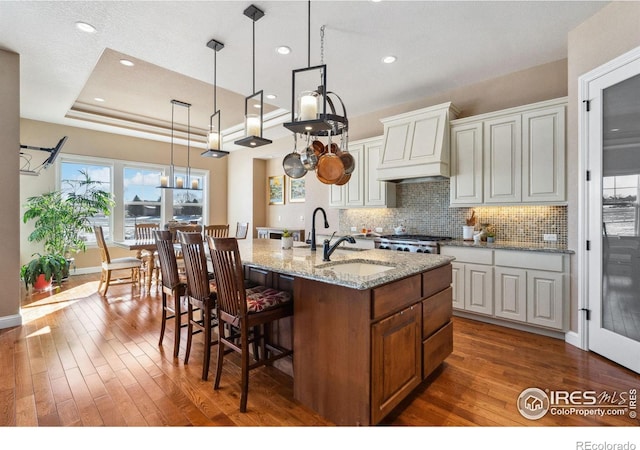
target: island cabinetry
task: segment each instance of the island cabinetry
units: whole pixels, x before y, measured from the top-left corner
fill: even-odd
[[[444,360],[453,350],[453,325],[451,321],[452,315],[452,289],[450,285],[452,281],[452,273],[451,266],[447,265],[423,274],[423,296],[426,297],[422,302],[422,379],[428,377]]]

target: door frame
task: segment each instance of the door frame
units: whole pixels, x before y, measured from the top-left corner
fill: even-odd
[[[579,314],[576,344],[585,351],[589,351],[589,328],[587,320],[587,314],[589,307],[589,253],[587,249],[587,241],[591,241],[592,248],[600,249],[601,245],[597,244],[601,239],[601,229],[591,231],[589,222],[590,212],[590,206],[588,201],[593,188],[587,180],[587,171],[594,165],[589,159],[589,115],[587,111],[587,103],[589,99],[589,84],[597,79],[630,63],[640,59],[640,46],[631,50],[584,74],[578,78],[579,85],[578,124],[578,171],[580,179],[578,193],[578,247],[576,252],[578,267],[578,310]]]

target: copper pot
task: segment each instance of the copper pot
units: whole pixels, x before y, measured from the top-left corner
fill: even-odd
[[[334,184],[339,181],[345,174],[344,169],[344,165],[340,157],[336,153],[332,151],[333,149],[338,150],[337,145],[331,143],[327,145],[327,152],[320,156],[316,168],[316,174],[318,179],[325,184]]]

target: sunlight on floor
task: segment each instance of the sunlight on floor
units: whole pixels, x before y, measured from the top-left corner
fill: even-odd
[[[21,311],[23,321],[23,325],[43,317],[51,313],[70,306],[97,291],[98,281],[93,281],[81,285],[55,294],[50,295],[22,306]]]

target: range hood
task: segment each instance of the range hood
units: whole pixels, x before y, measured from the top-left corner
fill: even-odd
[[[399,183],[433,181],[446,179],[450,176],[449,161],[449,144],[450,138],[449,121],[458,117],[459,111],[451,102],[445,103],[398,115],[381,119],[384,126],[383,148],[380,163],[377,169],[377,180],[382,181],[387,181]]]

